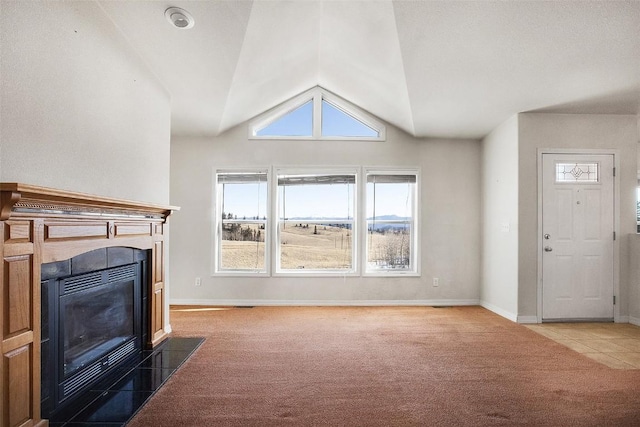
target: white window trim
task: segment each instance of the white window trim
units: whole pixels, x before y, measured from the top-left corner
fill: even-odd
[[[266,233],[265,240],[265,267],[264,271],[248,269],[228,270],[220,270],[221,253],[218,239],[220,238],[222,221],[220,208],[222,195],[218,188],[218,184],[217,175],[221,173],[266,173],[267,177],[267,220],[265,226],[265,230],[272,230],[271,207],[271,179],[272,175],[270,167],[260,167],[254,166],[250,167],[213,168],[212,180],[213,188],[212,225],[212,276],[221,277],[271,277],[271,242],[273,239],[270,233]]]
[[[361,197],[359,190],[359,182],[361,178],[361,172],[359,167],[310,167],[306,168],[294,167],[286,167],[280,166],[273,168],[271,184],[271,192],[274,196],[272,206],[271,217],[273,218],[272,225],[272,234],[273,238],[271,247],[273,256],[273,277],[329,277],[360,276],[359,249],[359,201]],[[355,175],[355,180],[353,200],[354,199],[352,221],[352,268],[348,270],[333,270],[303,269],[289,270],[280,268],[280,251],[279,244],[280,240],[279,219],[279,208],[280,202],[278,188],[278,175],[322,175],[324,174],[351,174]]]
[[[360,244],[362,248],[361,267],[363,277],[417,277],[421,276],[421,237],[420,230],[421,218],[420,214],[421,210],[421,168],[364,167],[361,182],[361,212],[363,212],[360,219],[361,239]],[[411,244],[412,257],[411,260],[414,269],[410,271],[386,270],[369,270],[367,267],[368,251],[367,238],[368,238],[367,215],[366,209],[367,203],[367,176],[371,174],[402,175],[416,175],[416,182],[413,197],[412,209],[413,221],[413,238]]]
[[[358,141],[386,141],[386,126],[372,115],[346,100],[320,87],[316,86],[290,99],[260,115],[250,122],[248,128],[248,138],[260,140],[316,140],[345,141],[349,140]],[[322,114],[322,103],[323,99],[340,110],[369,127],[377,131],[379,135],[375,137],[353,136],[321,136]],[[305,104],[313,100],[313,119],[311,136],[258,136],[257,132],[280,118]]]

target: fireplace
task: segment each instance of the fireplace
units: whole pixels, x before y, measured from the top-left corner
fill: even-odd
[[[42,415],[67,408],[69,399],[83,395],[87,385],[81,381],[79,386],[71,382],[79,378],[85,365],[97,370],[110,372],[120,369],[110,362],[126,359],[132,342],[136,352],[141,348],[157,349],[167,338],[170,331],[165,295],[166,287],[165,255],[168,217],[179,208],[54,189],[18,183],[0,183],[0,334],[3,362],[0,366],[0,425],[45,427],[48,423]],[[133,301],[133,336],[130,321],[122,321],[111,335],[71,328],[52,339],[50,330],[63,318],[76,317],[83,326],[88,326],[95,320],[93,316],[82,317],[82,299],[65,292],[73,277],[100,272],[100,283],[87,300],[104,300],[100,287],[120,287],[121,295],[112,298]],[[128,312],[115,312],[107,307],[97,306],[100,318],[111,319]],[[102,273],[112,269],[126,278],[102,281]],[[129,264],[141,274],[132,280],[126,271]],[[91,351],[102,346],[108,349],[106,356],[97,356]],[[65,341],[71,350],[66,354],[67,370],[65,375]],[[93,371],[84,374],[93,382]],[[41,411],[43,401],[48,405],[45,411]]]
[[[148,261],[148,251],[122,247],[116,247],[96,250],[74,257],[66,261],[43,264],[41,275],[42,321],[41,348],[42,377],[41,405],[43,418],[53,416],[76,402],[89,387],[114,372],[132,356],[140,352],[146,340]]]

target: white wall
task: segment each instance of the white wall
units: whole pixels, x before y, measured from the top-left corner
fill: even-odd
[[[171,269],[171,302],[177,304],[194,303],[227,304],[306,304],[411,303],[475,303],[479,302],[480,194],[480,145],[478,141],[434,140],[418,140],[388,126],[386,142],[273,141],[248,140],[246,123],[215,138],[174,138],[171,147],[171,204],[181,206],[181,211],[172,217]],[[392,278],[350,277],[312,278],[286,277],[246,278],[211,276],[212,242],[212,215],[213,169],[217,167],[283,166],[301,165],[318,166],[351,165],[420,167],[422,174],[421,190],[422,202],[421,277]],[[440,278],[440,287],[432,287],[432,277]],[[202,286],[194,286],[195,277],[202,277]]]
[[[0,181],[29,184],[159,204],[169,204],[170,98],[167,92],[96,2],[14,1],[2,3],[0,35],[2,41],[0,49]],[[165,328],[170,330],[167,300]]]
[[[537,233],[538,216],[537,205],[537,153],[539,148],[596,149],[618,149],[620,164],[619,176],[620,212],[618,270],[620,285],[620,293],[618,297],[621,321],[628,319],[630,296],[630,269],[629,264],[630,240],[636,232],[635,199],[635,191],[637,180],[637,152],[638,134],[637,117],[633,115],[594,115],[525,113],[519,115],[519,208],[518,315],[525,317],[537,316],[537,270],[538,266]]]
[[[518,116],[513,116],[489,134],[482,142],[482,231],[482,261],[481,298],[483,306],[514,321],[517,319],[518,309],[518,159]]]
[[[629,265],[629,322],[640,326],[640,263],[637,261],[640,260],[640,234],[633,234],[629,236],[629,255],[628,259]]]
[[[169,203],[170,101],[168,94],[96,2],[11,1],[2,3],[1,26],[1,66],[0,181],[18,182],[121,198],[157,203]]]

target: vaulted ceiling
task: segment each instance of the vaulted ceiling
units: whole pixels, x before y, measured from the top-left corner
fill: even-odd
[[[640,1],[316,1],[312,0],[288,1],[105,1],[98,2],[172,95],[172,135],[217,135],[312,87],[320,85],[414,136],[481,138],[515,113],[530,111],[577,113],[639,114],[640,102]],[[184,8],[195,17],[195,27],[187,30],[171,27],[163,13],[169,5]]]

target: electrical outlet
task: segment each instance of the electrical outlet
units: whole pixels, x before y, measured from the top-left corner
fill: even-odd
[[[200,277],[196,277],[195,280],[195,286],[200,286],[201,284],[201,279]]]
[[[439,285],[439,278],[433,278],[433,285],[434,287],[438,287]]]

